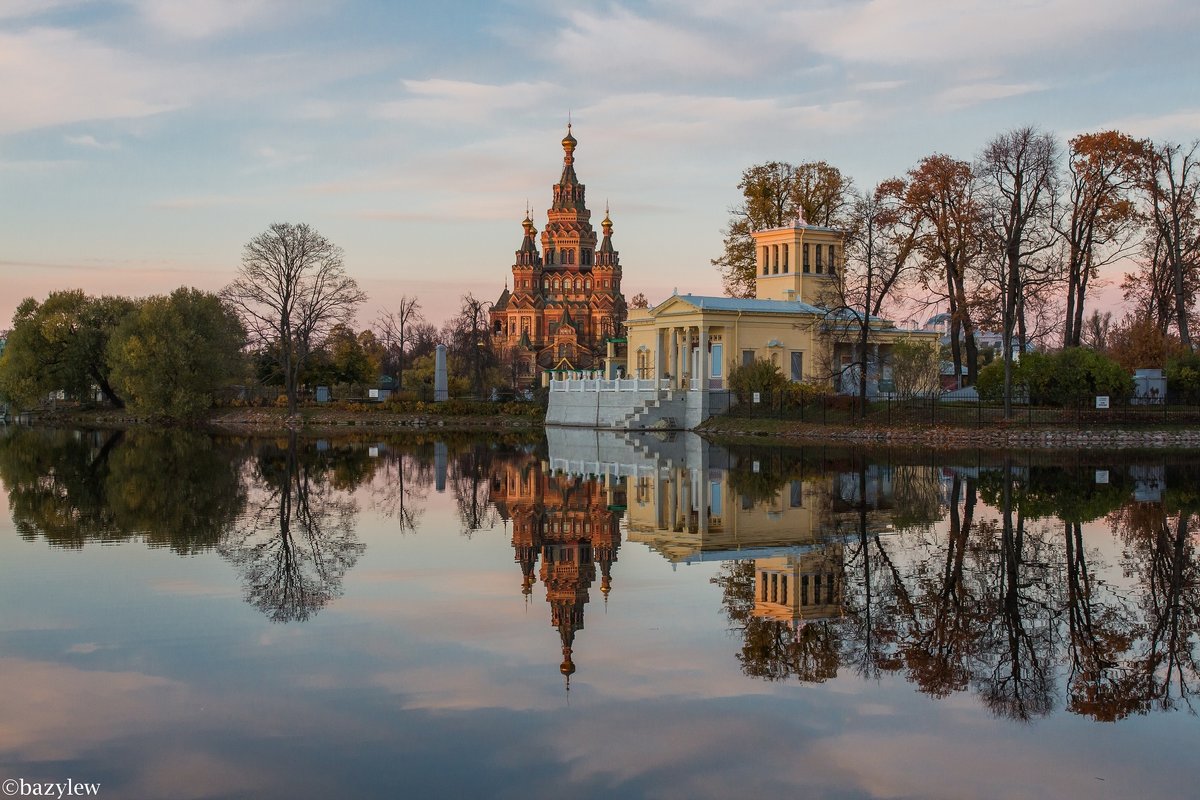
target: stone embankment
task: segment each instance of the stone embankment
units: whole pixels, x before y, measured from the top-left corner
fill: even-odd
[[[971,428],[947,426],[929,426],[918,428],[898,428],[773,424],[756,426],[752,421],[727,419],[705,427],[701,433],[723,437],[765,437],[794,444],[825,442],[900,445],[914,445],[953,449],[963,448],[1116,449],[1167,448],[1172,449],[1200,449],[1200,429],[1069,429]]]

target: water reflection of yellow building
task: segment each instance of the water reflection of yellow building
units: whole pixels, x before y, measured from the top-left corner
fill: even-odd
[[[628,539],[644,543],[673,563],[711,560],[752,559],[755,587],[753,615],[798,626],[809,620],[840,616],[842,605],[843,546],[836,539],[839,527],[833,511],[837,474],[821,475],[811,480],[793,478],[774,491],[735,486],[734,473],[725,469],[696,470],[673,465],[628,478]]]
[[[738,490],[731,483],[731,472],[723,469],[695,470],[671,465],[655,472],[628,478],[628,534],[630,540],[644,543],[672,562],[698,561],[716,556],[722,559],[737,558],[737,552],[812,544],[828,533],[828,492],[812,482],[798,479],[786,482],[781,490],[762,499]]]
[[[807,621],[841,616],[843,604],[842,584],[844,569],[842,544],[832,542],[800,553],[754,559],[755,595],[754,616],[798,626]]]
[[[619,509],[624,503],[624,490],[618,481],[602,481],[576,476],[550,474],[536,457],[530,456],[525,459],[499,465],[492,479],[492,499],[502,518],[512,523],[512,542],[516,560],[522,571],[521,593],[530,596],[538,579],[543,584],[551,611],[551,623],[559,632],[563,659],[559,669],[567,679],[575,672],[573,648],[576,633],[584,628],[584,611],[599,567],[602,593],[606,599],[611,589],[611,568],[620,546]]]

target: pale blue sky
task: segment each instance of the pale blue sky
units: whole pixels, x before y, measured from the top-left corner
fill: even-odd
[[[764,160],[829,160],[865,186],[902,172],[933,151],[969,158],[998,131],[1030,122],[1064,135],[1116,125],[1133,134],[1188,141],[1200,135],[1197,38],[1200,6],[1180,0],[957,0],[874,0],[742,3],[725,0],[584,3],[496,2],[403,3],[360,0],[0,0],[0,328],[22,296],[77,286],[92,292],[163,293],[183,283],[216,290],[234,276],[243,243],[275,221],[307,221],[345,249],[348,269],[372,296],[362,323],[404,293],[419,295],[431,319],[440,323],[467,289],[489,298],[499,294],[521,236],[520,221],[528,198],[539,230],[561,162],[560,140],[569,110],[578,136],[577,169],[595,213],[609,200],[628,290],[659,299],[673,288],[719,294],[719,277],[711,267],[742,168]]]

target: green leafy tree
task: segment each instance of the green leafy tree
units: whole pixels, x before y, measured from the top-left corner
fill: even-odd
[[[1172,396],[1194,402],[1200,397],[1200,354],[1185,354],[1168,362],[1166,370],[1168,389]]]
[[[1055,405],[1066,405],[1082,402],[1096,395],[1124,398],[1132,394],[1132,378],[1117,362],[1099,353],[1081,348],[1067,348],[1054,354],[1036,352],[1024,354],[1019,363],[1013,365],[1012,385],[1018,396],[1028,397],[1031,402]],[[978,390],[983,400],[998,401],[1004,397],[1004,363],[997,360],[980,371]]]
[[[241,350],[245,343],[245,332],[235,312],[216,295],[191,288],[179,288],[170,295],[146,298],[119,326],[108,343],[108,360],[113,366],[113,381],[127,398],[133,409],[156,416],[183,420],[197,418],[211,407],[215,392],[238,378],[243,373],[244,363]]]
[[[340,384],[352,385],[373,382],[378,375],[378,362],[364,344],[363,334],[356,335],[348,325],[338,325],[332,329],[322,348],[312,354],[301,376],[305,383],[332,386]],[[368,331],[364,334],[374,337]]]
[[[132,301],[119,297],[90,297],[80,290],[52,292],[42,304],[31,298],[24,300],[17,309],[4,353],[0,361],[0,393],[21,404],[33,404],[49,393],[61,390],[76,398],[88,398],[94,385],[114,407],[123,407],[124,400],[113,384],[107,346],[111,336],[133,307]]]
[[[822,161],[804,163],[797,166],[786,162],[773,161],[746,168],[737,187],[742,193],[744,202],[732,208],[730,221],[725,231],[723,254],[711,262],[721,272],[726,293],[734,297],[755,297],[755,257],[752,231],[780,227],[801,213],[809,223],[829,227],[839,224],[851,198],[852,181],[836,168]]]

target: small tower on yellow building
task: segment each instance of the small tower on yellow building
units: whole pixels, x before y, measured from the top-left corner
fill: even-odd
[[[837,229],[812,225],[806,222],[801,212],[794,221],[782,227],[753,232],[756,255],[756,298],[766,300],[798,301],[818,306],[823,306],[830,296],[842,267],[844,232]]]

